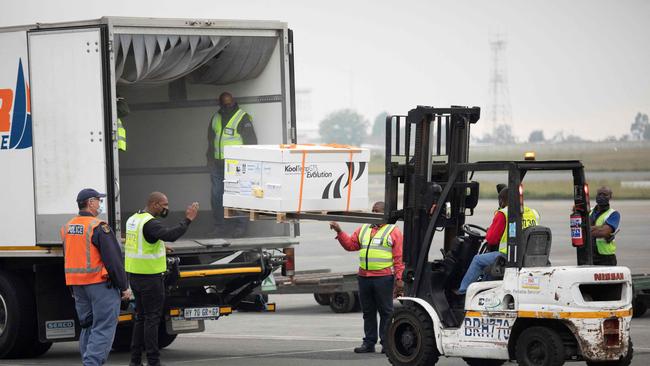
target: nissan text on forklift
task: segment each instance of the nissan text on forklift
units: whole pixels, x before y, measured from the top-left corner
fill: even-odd
[[[588,365],[630,365],[633,353],[630,332],[632,291],[631,274],[627,267],[594,266],[589,226],[589,192],[581,161],[484,161],[468,163],[470,128],[480,117],[479,107],[462,107],[438,108],[419,106],[404,116],[387,117],[386,154],[386,208],[384,220],[389,222],[404,221],[405,296],[400,298],[401,306],[396,308],[387,335],[387,356],[393,365],[434,365],[440,357],[461,357],[470,365],[500,365],[511,359],[525,366],[557,366],[569,361],[586,361]],[[566,172],[573,182],[573,205],[568,205],[567,212],[571,212],[571,239],[554,245],[572,245],[576,248],[577,266],[552,266],[549,258],[552,238],[550,229],[541,225],[521,229],[524,203],[524,183],[527,175],[549,171]],[[474,255],[485,250],[480,246],[486,230],[464,222],[478,204],[480,184],[472,178],[485,172],[499,172],[505,176],[509,187],[507,213],[507,256],[485,270],[490,279],[473,283],[462,298],[455,292]],[[443,235],[442,259],[429,260],[429,252],[437,232]],[[403,202],[398,202],[398,191],[403,191]],[[567,234],[570,225],[567,215]]]
[[[108,223],[120,238],[124,236],[126,218],[142,208],[150,191],[164,191],[170,199],[169,220],[180,222],[187,202],[199,201],[204,209],[181,240],[169,245],[175,250],[168,259],[169,271],[159,342],[161,348],[171,344],[179,333],[204,331],[204,321],[227,316],[247,302],[260,283],[286,261],[279,249],[294,245],[297,225],[257,221],[249,223],[245,237],[236,239],[215,238],[211,233],[213,226],[210,203],[210,171],[206,165],[207,133],[211,117],[218,110],[217,96],[226,91],[233,93],[246,111],[263,122],[255,125],[260,144],[295,143],[295,123],[292,33],[286,23],[275,21],[168,19],[106,17],[94,20],[0,28],[0,232],[0,358],[34,357],[46,353],[53,343],[78,340],[80,330],[72,297],[65,285],[60,227],[78,212],[74,200],[78,191],[89,186],[107,194],[106,212],[98,217]],[[129,349],[132,334],[133,304],[123,304],[113,349]],[[116,98],[119,93],[130,104],[131,114],[124,119],[127,132],[127,150],[118,152]],[[258,304],[273,311],[273,304]]]

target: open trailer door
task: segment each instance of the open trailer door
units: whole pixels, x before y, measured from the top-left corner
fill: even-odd
[[[36,30],[28,33],[34,144],[34,172],[36,207],[36,238],[38,244],[60,244],[59,229],[72,215],[78,212],[75,202],[76,195],[81,189],[91,187],[112,197],[113,185],[106,182],[112,182],[112,160],[110,130],[110,96],[105,26],[88,27],[53,30]],[[110,199],[105,199],[109,222],[113,225],[113,209]]]

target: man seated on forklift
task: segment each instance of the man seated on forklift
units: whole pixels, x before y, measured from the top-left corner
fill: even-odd
[[[489,251],[483,254],[478,254],[474,256],[470,265],[462,280],[460,287],[456,293],[464,296],[470,284],[476,281],[487,267],[497,261],[498,257],[506,257],[508,248],[507,246],[508,236],[506,228],[507,224],[508,186],[497,186],[499,208],[495,213],[492,222],[487,231],[485,239],[489,249]],[[524,205],[524,211],[522,215],[522,228],[538,225],[540,216],[537,211]],[[498,250],[495,250],[498,246]]]

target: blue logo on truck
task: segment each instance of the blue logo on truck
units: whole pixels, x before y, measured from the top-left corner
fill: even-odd
[[[0,150],[15,149],[23,149],[32,147],[32,124],[29,85],[26,83],[21,58],[19,60],[16,85],[15,89],[0,89]]]

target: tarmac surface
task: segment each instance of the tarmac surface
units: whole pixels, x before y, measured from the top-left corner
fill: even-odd
[[[271,301],[277,304],[277,313],[244,313],[238,312],[217,321],[206,322],[206,332],[182,335],[160,354],[165,365],[267,365],[278,366],[301,365],[389,365],[387,358],[381,353],[358,355],[351,350],[362,342],[362,313],[334,314],[328,307],[317,305],[310,294],[271,296]],[[622,218],[621,231],[617,237],[619,265],[629,266],[633,273],[650,272],[650,244],[648,238],[647,221],[650,216],[650,201],[612,201],[612,207],[620,211]],[[330,268],[334,271],[348,271],[356,269],[357,253],[346,253],[336,242],[324,222],[301,223],[301,243],[296,250],[298,270]],[[571,201],[526,202],[540,212],[543,225],[550,227],[553,233],[552,263],[556,265],[569,265],[575,263],[575,255],[569,240],[569,217]],[[51,350],[40,358],[25,360],[0,360],[0,365],[79,365],[80,361],[76,342],[54,344]],[[633,365],[643,366],[650,365],[650,312],[645,316],[632,321],[632,337],[635,349]],[[481,206],[468,221],[483,226],[489,225],[493,207]],[[111,353],[107,365],[128,365],[128,353]],[[441,358],[437,365],[466,365],[462,360]],[[430,257],[439,257],[439,242],[434,241]],[[343,223],[344,230],[352,231],[356,225]],[[573,365],[586,365],[582,362]]]

